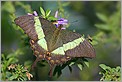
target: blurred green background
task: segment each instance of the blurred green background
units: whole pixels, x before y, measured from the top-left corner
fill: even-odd
[[[17,54],[18,61],[17,63],[30,66],[33,62],[35,58],[28,42],[29,40],[27,37],[20,28],[15,25],[14,20],[16,17],[20,16],[25,15],[28,13],[32,13],[34,10],[38,12],[39,15],[41,15],[39,9],[40,6],[44,8],[46,10],[48,9],[52,11],[51,14],[54,15],[56,10],[60,10],[64,17],[68,19],[70,24],[71,25],[67,28],[70,30],[74,30],[79,33],[83,34],[87,37],[88,34],[92,37],[94,46],[96,53],[96,58],[88,60],[90,64],[89,68],[85,66],[81,72],[76,66],[73,66],[72,74],[67,67],[63,70],[63,74],[58,78],[54,76],[54,77],[49,80],[70,81],[72,80],[75,81],[87,81],[94,80],[99,81],[101,76],[99,73],[100,69],[99,64],[103,63],[112,67],[120,66],[121,64],[121,18],[120,7],[121,3],[118,1],[39,1],[41,2],[35,1],[28,1],[19,2],[15,1],[11,2],[6,1],[2,1],[1,4],[1,20],[2,18],[1,25],[1,53],[7,55],[10,53],[15,52],[19,49],[18,56]],[[49,66],[46,62],[41,62],[46,66],[42,66],[40,62],[37,66],[33,72],[33,76],[32,80],[48,80],[48,76]]]

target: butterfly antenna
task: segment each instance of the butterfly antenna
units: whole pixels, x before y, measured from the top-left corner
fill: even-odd
[[[50,78],[51,77],[53,76],[53,72],[55,65],[50,64],[50,69],[48,74]]]
[[[41,59],[38,55],[36,59],[34,62],[31,67],[31,71],[32,69],[33,71],[36,66],[37,62],[41,60]]]

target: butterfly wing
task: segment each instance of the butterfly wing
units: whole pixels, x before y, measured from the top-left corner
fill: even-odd
[[[41,47],[47,51],[48,51],[48,45],[50,45],[50,42],[55,29],[57,28],[49,21],[41,17],[39,17],[31,15],[24,15],[26,16],[22,16],[15,19],[15,23],[23,29],[24,31],[29,37],[31,39],[38,43]]]
[[[34,16],[32,15],[24,15],[26,16],[21,16],[15,19],[15,24],[21,27],[28,36],[35,41],[39,38],[38,37],[35,30],[34,24],[35,24],[34,20]]]
[[[65,30],[61,30],[61,31],[57,39],[56,45],[59,45],[55,47],[56,49],[52,51],[52,53],[61,55],[65,55],[69,57],[87,57],[91,58],[95,57],[95,51],[91,44],[84,38],[79,34],[71,31]]]
[[[62,33],[62,37],[61,35],[63,44],[65,51],[65,55],[72,57],[87,57],[91,58],[95,57],[95,51],[93,47],[84,37],[77,33],[70,31],[65,31],[67,30],[64,31],[63,29]]]

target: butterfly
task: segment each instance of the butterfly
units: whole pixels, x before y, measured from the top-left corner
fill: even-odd
[[[17,18],[15,20],[16,25],[17,25],[24,30],[24,31],[28,36],[30,39],[30,43],[32,51],[33,50],[35,57],[36,55],[36,60],[34,62],[32,66],[32,69],[35,66],[38,61],[42,60],[42,59],[47,61],[48,62],[50,66],[50,70],[49,73],[51,77],[52,73],[52,69],[54,68],[54,66],[62,64],[72,59],[73,58],[77,57],[81,57],[94,58],[96,56],[95,51],[93,47],[81,34],[67,30],[62,30],[63,26],[64,25],[59,25],[58,28],[50,21],[40,16],[29,15],[25,15]]]

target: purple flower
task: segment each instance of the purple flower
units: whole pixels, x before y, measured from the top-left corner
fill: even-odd
[[[64,19],[65,18],[61,18],[59,19],[58,20],[58,24],[68,25],[66,24],[68,24],[68,20]]]
[[[33,14],[29,13],[27,14],[30,15],[38,16],[38,15],[36,11],[34,11]]]
[[[59,27],[59,25],[63,25],[63,28],[60,29],[67,29],[64,27],[68,24],[68,20],[63,18],[59,18],[57,21],[57,23],[55,23],[56,27]],[[56,11],[55,16],[57,19],[58,17],[58,11]]]
[[[58,11],[56,11],[55,14],[55,18],[58,18]]]

